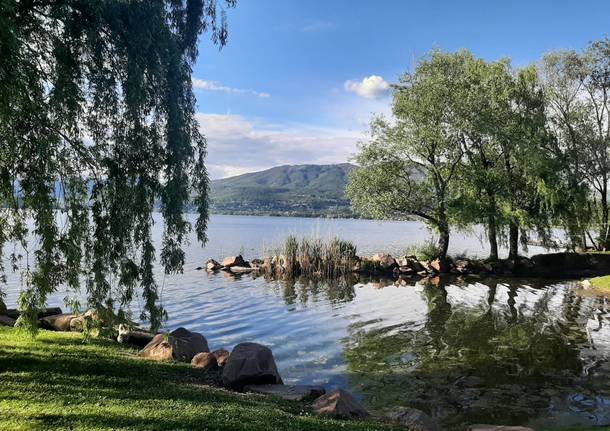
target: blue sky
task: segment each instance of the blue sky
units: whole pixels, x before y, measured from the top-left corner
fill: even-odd
[[[220,52],[204,34],[200,42],[200,53],[193,75],[201,128],[208,138],[209,151],[208,166],[213,179],[285,164],[347,162],[356,151],[358,141],[365,139],[368,121],[373,113],[389,113],[390,99],[386,84],[396,82],[401,73],[413,67],[414,62],[433,48],[451,51],[466,47],[480,57],[491,60],[509,56],[516,67],[537,61],[543,53],[558,49],[581,49],[591,40],[602,38],[610,32],[610,1],[506,1],[290,0],[238,0],[237,8],[228,10],[229,42]]]

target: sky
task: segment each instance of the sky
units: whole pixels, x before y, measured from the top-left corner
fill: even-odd
[[[320,164],[349,162],[357,152],[359,142],[366,140],[369,121],[374,114],[391,115],[390,84],[396,82],[403,73],[412,70],[418,59],[434,48],[450,52],[466,47],[477,56],[489,60],[510,57],[516,68],[538,61],[544,53],[554,50],[584,48],[590,41],[602,38],[610,33],[610,0],[555,1],[433,0],[238,0],[236,8],[228,9],[229,41],[222,51],[212,44],[208,35],[201,36],[198,59],[193,71],[193,85],[197,101],[197,118],[208,141],[208,168],[211,178],[216,179],[286,164]]]

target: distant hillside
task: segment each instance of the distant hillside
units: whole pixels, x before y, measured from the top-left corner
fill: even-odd
[[[347,217],[353,215],[345,193],[348,173],[356,167],[348,163],[332,165],[309,165],[279,166],[263,171],[212,181],[211,186],[211,208],[213,212],[227,214],[278,215]]]

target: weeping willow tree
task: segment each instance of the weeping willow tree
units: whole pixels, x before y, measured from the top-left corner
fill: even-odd
[[[0,267],[2,278],[8,270],[21,271],[22,289],[18,303],[22,312],[19,323],[34,332],[38,310],[44,307],[48,296],[64,284],[73,293],[70,298],[86,297],[88,307],[126,319],[131,301],[140,293],[143,298],[142,317],[157,329],[165,317],[153,271],[157,253],[151,235],[155,205],[159,205],[165,223],[159,256],[166,273],[181,272],[185,258],[182,247],[192,226],[183,215],[193,195],[198,215],[194,228],[199,241],[206,242],[208,177],[205,168],[206,142],[194,117],[196,103],[191,84],[192,65],[196,59],[198,36],[206,31],[220,48],[227,42],[226,9],[234,6],[236,0],[225,0],[221,5],[212,0],[0,0],[0,249],[12,268]],[[87,295],[77,294],[82,287]]]

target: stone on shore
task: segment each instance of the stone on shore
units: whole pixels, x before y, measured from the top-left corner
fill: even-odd
[[[266,384],[262,385],[248,385],[244,387],[244,391],[257,393],[267,395],[276,396],[289,401],[306,401],[316,399],[325,393],[324,387],[320,386],[298,385]]]
[[[399,407],[392,410],[385,415],[386,419],[392,422],[405,427],[410,431],[440,431],[440,427],[438,423],[428,415],[422,411],[414,408],[404,407]]]
[[[54,315],[63,314],[61,308],[57,307],[52,307],[48,308],[44,308],[39,310],[37,315],[38,319],[45,317]],[[15,320],[19,318],[21,313],[15,309],[7,309],[4,314],[9,317],[13,318]]]
[[[141,357],[148,359],[160,361],[168,361],[172,360],[184,362],[191,362],[194,356],[201,352],[209,352],[208,343],[204,336],[198,333],[188,331],[184,328],[179,328],[167,334],[156,334],[153,338],[140,353]]]
[[[234,348],[225,364],[223,371],[222,378],[223,385],[229,388],[237,390],[242,390],[244,386],[250,385],[271,384],[281,384],[283,383],[278,371],[272,352],[268,347],[256,343],[248,342],[238,344]]]
[[[82,332],[84,329],[87,321],[95,321],[99,319],[98,313],[94,309],[89,309],[84,313],[78,316],[76,316],[71,320],[69,324],[70,326],[70,330],[74,332]]]
[[[254,268],[245,266],[233,266],[229,268],[230,272],[234,273],[235,274],[242,274],[249,273],[254,271]]]
[[[40,323],[42,328],[50,330],[58,331],[62,331],[66,332],[71,330],[71,323],[73,319],[78,317],[72,314],[56,314],[58,315],[47,316],[40,319]]]
[[[468,431],[535,431],[531,428],[522,426],[510,426],[498,425],[478,424],[468,426]]]
[[[7,326],[12,327],[15,325],[16,321],[16,320],[8,316],[4,315],[0,315],[0,326]]]
[[[363,406],[348,392],[342,389],[336,389],[336,390],[321,396],[314,401],[313,406],[313,412],[319,415],[348,419],[361,419],[369,416],[369,414]]]
[[[228,269],[235,266],[246,266],[246,263],[241,255],[236,255],[238,256],[234,256],[226,257],[223,259],[222,266],[226,269]]]
[[[222,268],[222,266],[220,263],[213,259],[209,259],[206,263],[206,270],[211,272],[216,271]]]
[[[205,352],[201,352],[196,354],[191,361],[192,368],[197,368],[206,370],[217,366],[217,361],[215,356],[213,353]]]
[[[223,367],[228,359],[230,355],[230,352],[225,349],[221,348],[214,351],[211,353],[215,356],[218,366]]]
[[[119,335],[118,333],[117,340],[120,343],[133,345],[142,348],[152,341],[155,334],[143,330],[135,329],[131,329],[125,325],[121,324],[118,329]]]
[[[372,261],[374,262],[378,262],[379,265],[382,270],[387,271],[391,270],[395,267],[397,266],[396,260],[390,255],[388,254],[376,254],[372,256]]]

